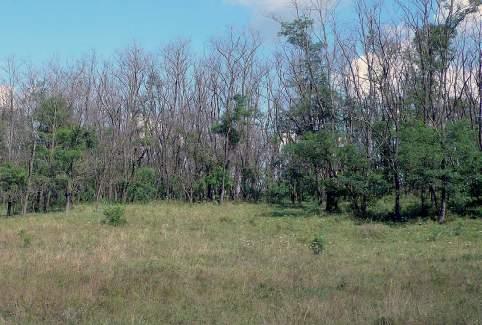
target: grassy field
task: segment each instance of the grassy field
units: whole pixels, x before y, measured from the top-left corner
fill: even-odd
[[[426,221],[412,224],[393,226],[375,223],[358,224],[346,216],[316,216],[310,211],[248,204],[227,204],[221,207],[207,204],[189,206],[178,202],[128,206],[126,210],[127,225],[119,227],[101,225],[102,211],[90,206],[79,206],[67,216],[63,214],[36,215],[0,220],[0,324],[291,324],[482,324],[482,220],[454,220],[442,226]],[[324,245],[323,253],[316,256],[310,248],[311,241],[321,234]]]

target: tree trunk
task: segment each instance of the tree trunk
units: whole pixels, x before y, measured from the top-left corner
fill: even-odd
[[[27,189],[25,194],[22,209],[22,215],[26,215],[28,210],[29,196],[29,185],[27,185]]]
[[[69,178],[67,182],[67,186],[65,195],[66,199],[66,213],[69,213],[72,206],[72,181],[69,176]]]
[[[421,205],[421,215],[425,217],[427,212],[426,210],[425,197],[425,193],[424,189],[421,189],[420,195]]]
[[[44,212],[47,213],[49,209],[50,203],[51,192],[52,191],[48,190],[47,191],[44,195]]]
[[[226,173],[228,169],[229,160],[228,157],[228,150],[229,142],[228,138],[226,138],[224,152],[223,174],[222,177],[222,186],[220,196],[220,204],[223,204],[225,196],[225,179]],[[228,135],[229,137],[229,132]]]
[[[479,63],[479,114],[478,118],[479,128],[479,148],[481,152],[482,150],[482,50],[480,50]]]
[[[400,196],[400,179],[398,171],[396,171],[394,176],[395,194],[394,216],[395,221],[401,221],[402,219],[401,215]]]
[[[241,191],[242,185],[241,187],[242,181],[242,176],[238,166],[236,166],[235,169],[235,183],[234,200],[237,201],[240,199],[241,193],[242,189]],[[243,197],[245,200],[246,196],[245,198],[246,193],[243,193]],[[244,186],[243,189],[245,188]]]
[[[101,196],[102,186],[102,182],[101,185],[100,183],[96,192],[96,200],[95,209],[98,210]]]
[[[37,192],[35,207],[34,208],[35,213],[36,212],[40,212],[41,206],[41,202],[42,192],[40,191]]]
[[[447,197],[446,188],[445,184],[442,188],[441,196],[440,213],[439,211],[438,222],[441,224],[445,223],[446,217],[446,213]]]
[[[22,213],[24,216],[27,212],[29,199],[29,195],[31,188],[31,180],[33,171],[36,148],[36,141],[34,138],[32,152],[29,163],[28,175],[27,179],[26,190],[23,204]]]
[[[323,203],[323,191],[322,187],[320,183],[318,171],[316,174],[316,186],[317,198],[319,206],[321,207]]]
[[[296,202],[296,186],[294,183],[291,190],[291,196],[290,194],[292,204],[294,205]]]
[[[220,204],[223,204],[224,200],[225,192],[225,173],[224,171],[222,178],[222,184],[220,196]]]
[[[207,189],[207,198],[209,201],[213,201],[214,199],[213,192],[211,184],[208,184]]]
[[[7,217],[12,216],[13,212],[13,202],[10,200],[8,200],[7,203]]]
[[[128,189],[129,185],[128,180],[126,180],[122,187],[122,191],[121,198],[123,204],[127,203],[128,195]]]
[[[367,196],[364,194],[363,193],[361,200],[361,213],[363,217],[366,217],[367,215]]]
[[[438,205],[437,198],[435,190],[432,185],[429,188],[430,193],[431,197],[431,200],[432,208],[438,209]]]
[[[328,189],[326,192],[326,211],[329,212],[336,212],[338,209],[338,202],[336,194],[333,190]]]
[[[438,221],[441,224],[445,223],[447,206],[447,176],[443,174],[442,181],[442,185],[440,203],[440,208],[439,212]],[[442,170],[445,172],[446,163],[444,158],[442,164]]]

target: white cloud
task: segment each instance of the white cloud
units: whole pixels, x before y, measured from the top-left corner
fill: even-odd
[[[470,14],[466,19],[466,21],[468,21],[472,23],[481,23],[482,15],[482,5],[479,5],[477,11],[473,13]],[[463,10],[468,8],[471,4],[471,0],[455,0],[454,3],[454,11]],[[443,9],[440,14],[439,18],[444,19],[445,19],[448,14],[448,9]]]
[[[251,13],[250,27],[255,30],[260,31],[265,41],[269,43],[276,42],[277,36],[276,36],[279,30],[279,23],[275,20],[288,20],[294,17],[295,13],[294,8],[294,0],[224,0],[226,3],[247,8]],[[299,6],[303,6],[311,0],[297,0]]]
[[[230,3],[245,6],[257,12],[265,14],[277,14],[281,12],[285,12],[293,7],[293,0],[226,0]],[[307,2],[307,0],[300,0],[299,3]]]
[[[347,2],[352,0],[223,0],[229,4],[244,7],[251,11],[252,14],[250,24],[252,28],[261,32],[265,39],[265,41],[272,42],[276,42],[280,26],[279,25],[279,21],[288,21],[293,19],[296,17],[298,8],[298,14],[305,14],[309,15],[313,14],[312,10],[316,10],[327,11],[333,8],[337,5],[343,2]]]

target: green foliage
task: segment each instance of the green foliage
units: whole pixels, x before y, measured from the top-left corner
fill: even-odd
[[[366,213],[365,217],[371,220],[384,221],[392,221],[394,196],[392,195],[386,195],[371,201]],[[401,215],[404,220],[415,219],[423,216],[421,207],[419,203],[418,198],[413,195],[402,195],[400,200],[401,208]]]
[[[230,115],[230,113],[225,113],[222,118],[221,122],[219,122],[212,127],[212,132],[216,134],[224,135],[228,140],[230,145],[234,146],[238,144],[240,140],[240,136],[238,132],[234,127],[233,119]]]
[[[367,209],[369,205],[379,198],[386,194],[389,190],[389,185],[382,172],[376,169],[370,168],[369,162],[365,155],[354,145],[347,145],[340,149],[341,172],[338,178],[338,184],[348,196],[355,214],[360,217],[367,217]]]
[[[206,175],[203,176],[194,182],[193,187],[195,194],[199,197],[206,198],[206,196],[211,199],[213,199],[212,195],[216,196],[220,194],[222,189],[223,179],[224,174],[224,189],[229,190],[233,185],[233,180],[230,174],[221,166],[216,166],[208,171]]]
[[[105,224],[113,226],[119,226],[123,225],[127,223],[127,221],[124,216],[125,212],[125,211],[124,207],[120,206],[113,206],[105,208],[103,213],[105,217],[100,223]]]
[[[270,203],[282,203],[287,199],[288,199],[290,194],[290,190],[289,185],[284,182],[277,182],[269,185],[266,192],[266,200]]]
[[[288,80],[296,97],[296,99],[287,110],[281,114],[280,128],[285,132],[294,132],[299,135],[303,135],[307,132],[317,132],[323,129],[326,123],[333,123],[336,118],[333,108],[333,99],[338,97],[337,93],[333,91],[329,81],[328,70],[323,62],[321,50],[327,45],[319,41],[317,37],[313,36],[313,26],[314,22],[310,17],[302,16],[290,22],[282,22],[279,35],[285,38],[285,40],[303,54],[301,60],[297,59],[296,64],[297,76]],[[299,86],[301,82],[304,86]]]
[[[336,139],[336,134],[325,130],[314,133],[308,132],[296,142],[285,146],[285,152],[288,158],[287,161],[288,179],[291,183],[293,187],[297,187],[299,191],[303,189],[308,191],[308,193],[311,197],[319,199],[321,186],[325,188],[330,197],[335,198],[339,195],[338,190],[336,172],[340,157],[340,147]],[[336,209],[336,204],[331,207],[328,204],[327,209]]]
[[[414,121],[402,127],[401,132],[401,137],[399,157],[401,166],[406,178],[406,182],[411,186],[419,189],[430,186],[435,186],[437,182],[436,174],[440,173],[441,163],[444,156],[440,134],[436,129],[429,127],[418,121]]]
[[[51,204],[56,204],[63,203],[64,200],[71,204],[72,198],[72,193],[75,188],[74,180],[79,177],[83,171],[81,163],[87,152],[95,148],[97,144],[95,133],[89,129],[79,126],[73,124],[71,120],[71,110],[66,101],[60,97],[50,97],[42,100],[40,104],[36,109],[33,116],[34,120],[34,124],[38,138],[35,155],[34,167],[32,176],[34,184],[42,184],[43,190],[47,191],[49,196],[52,200]]]
[[[25,191],[27,175],[26,169],[19,167],[15,166],[11,164],[6,164],[0,167],[0,195],[7,203],[7,215],[10,215],[14,213],[15,203],[20,199],[20,195]]]
[[[304,170],[304,175],[297,175],[297,179],[304,183],[304,189],[309,189],[311,197],[319,195],[320,188],[325,189],[327,201],[327,211],[336,211],[338,207],[338,201],[341,196],[347,197],[351,203],[354,213],[358,216],[367,217],[367,209],[370,204],[387,193],[390,188],[382,169],[372,168],[366,156],[356,145],[344,143],[343,138],[330,131],[320,131],[315,133],[309,132],[294,144],[287,145],[285,151],[289,155],[291,164],[298,163],[292,167],[293,172]],[[306,178],[307,173],[312,178]]]
[[[58,129],[57,133],[57,145],[54,151],[54,158],[59,169],[70,175],[76,161],[80,160],[84,151],[88,149],[92,149],[96,143],[94,134],[88,130],[78,127],[66,127]]]
[[[295,143],[287,145],[285,151],[301,159],[308,165],[317,169],[334,162],[337,157],[338,149],[335,138],[335,135],[329,132],[322,131],[315,133],[309,132],[304,135],[301,140],[300,140]]]
[[[480,206],[481,202],[482,156],[482,152],[477,149],[477,136],[475,131],[471,128],[469,123],[465,121],[457,121],[459,122],[450,123],[447,129],[446,142],[445,146],[449,164],[448,177],[450,181],[449,190],[451,194],[450,200],[450,204],[453,209],[460,214],[464,214],[466,209],[475,206]]]
[[[310,30],[312,29],[314,22],[311,18],[305,16],[298,18],[291,22],[281,22],[281,30],[279,33],[280,36],[286,37],[287,41],[291,44],[302,48],[307,46],[307,45],[311,44]]]
[[[320,255],[323,251],[325,247],[323,235],[319,234],[312,240],[310,244],[310,248],[313,252],[316,255]]]
[[[448,56],[450,52],[452,41],[456,35],[456,29],[451,26],[443,24],[436,25],[434,24],[430,24],[419,30],[415,33],[415,42],[418,44],[423,44],[423,48],[420,49],[420,59],[428,63],[427,69],[434,71],[442,69],[448,64]]]
[[[128,187],[128,195],[131,202],[135,201],[139,201],[146,202],[152,200],[156,197],[157,192],[156,187],[156,173],[154,169],[146,167],[144,167],[136,170],[133,178]]]
[[[240,142],[242,135],[242,126],[246,121],[247,118],[253,116],[254,112],[248,108],[247,103],[247,99],[245,96],[237,95],[234,96],[235,106],[233,110],[228,108],[224,113],[221,118],[219,122],[214,125],[211,129],[213,133],[222,135],[226,137],[230,146],[234,147]]]
[[[53,139],[52,136],[57,129],[68,125],[70,120],[70,116],[71,114],[68,108],[67,102],[63,98],[59,97],[51,97],[42,101],[41,104],[35,112],[34,115],[34,119],[38,125],[38,130],[41,135],[43,140],[51,143]]]
[[[481,205],[467,208],[466,213],[466,214],[477,218],[481,218],[482,220],[482,203]]]
[[[262,195],[261,189],[259,187],[257,183],[257,179],[259,179],[259,175],[255,168],[245,167],[241,171],[241,191],[244,199],[250,199],[258,201]]]
[[[96,192],[95,183],[86,181],[79,185],[79,190],[80,200],[83,202],[90,202],[95,201],[96,197]]]
[[[431,187],[436,191],[440,190],[444,178],[448,181],[449,203],[451,208],[458,213],[464,214],[467,209],[480,203],[480,190],[482,167],[482,156],[477,147],[476,133],[470,127],[466,121],[461,121],[449,123],[444,134],[437,129],[426,126],[419,122],[413,121],[403,126],[401,131],[400,162],[406,183],[409,187],[423,191]]]
[[[6,164],[0,167],[0,190],[8,196],[13,194],[21,190],[25,186],[27,174],[26,170],[23,168],[15,166],[11,164]]]
[[[230,175],[224,170],[222,166],[217,166],[210,174],[205,177],[205,182],[207,185],[217,189],[221,190],[222,186],[223,178],[223,174],[224,176],[224,185],[226,190],[232,186],[233,186],[233,181]]]

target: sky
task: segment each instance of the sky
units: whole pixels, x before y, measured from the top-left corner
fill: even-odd
[[[193,47],[201,47],[214,36],[219,35],[229,26],[242,27],[249,25],[253,14],[249,4],[236,3],[230,0],[0,0],[0,57],[14,55],[23,59],[30,59],[34,61],[45,60],[52,56],[71,57],[86,53],[93,49],[102,55],[108,55],[135,42],[143,47],[153,50],[170,41],[180,38],[192,40]]]
[[[107,57],[134,43],[150,51],[156,51],[171,41],[178,39],[190,40],[192,48],[200,53],[213,37],[221,37],[230,26],[237,29],[257,29],[268,42],[275,40],[279,27],[270,17],[274,15],[284,17],[287,12],[291,12],[290,0],[0,0],[0,60],[10,56],[35,63],[42,63],[53,58],[74,60],[94,50],[98,56]],[[345,29],[344,21],[354,21],[353,0],[322,0],[337,2],[337,18],[342,20],[338,25]],[[297,0],[302,3],[314,0]]]
[[[197,51],[202,51],[205,45],[214,37],[220,36],[230,27],[241,29],[249,28],[260,30],[266,38],[275,38],[277,27],[271,17],[273,15],[281,16],[290,9],[290,0],[0,0],[0,59],[11,56],[36,63],[40,63],[54,58],[65,59],[74,59],[86,54],[93,50],[100,56],[108,56],[134,43],[148,50],[154,51],[171,41],[178,39],[190,40],[193,48]]]

